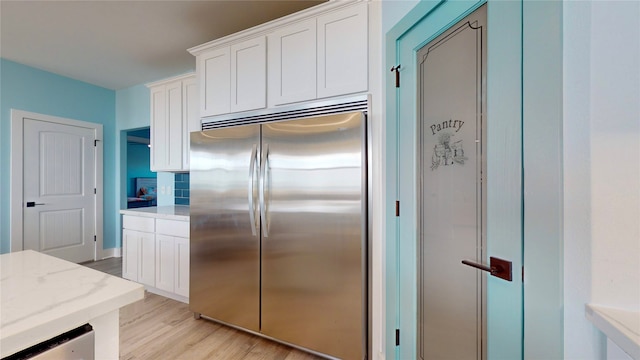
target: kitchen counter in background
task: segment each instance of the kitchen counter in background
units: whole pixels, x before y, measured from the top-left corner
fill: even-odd
[[[190,209],[188,205],[177,205],[173,206],[169,206],[147,207],[130,209],[126,209],[120,210],[120,214],[144,217],[150,217],[164,219],[172,219],[176,220],[189,221],[189,211]]]
[[[149,207],[121,210],[122,218],[122,234],[123,278],[143,284],[148,291],[183,302],[189,303],[190,224],[189,206],[185,205]]]
[[[591,304],[586,304],[586,317],[602,332],[608,337],[607,348],[607,359],[625,359],[624,355],[622,351],[629,355],[628,359],[640,359],[640,312]]]
[[[1,300],[0,305],[1,318],[0,323],[0,357],[5,357],[87,323],[91,325],[95,332],[95,351],[96,359],[117,359],[119,355],[119,308],[144,298],[144,290],[142,285],[44,254],[29,250],[0,255],[0,262],[2,277],[0,281]]]

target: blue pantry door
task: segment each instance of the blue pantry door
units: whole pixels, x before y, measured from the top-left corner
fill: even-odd
[[[396,171],[386,178],[391,187],[389,196],[399,200],[399,211],[388,214],[387,291],[387,359],[519,359],[523,357],[522,218],[522,76],[521,1],[444,1],[419,3],[387,36],[387,63],[392,70],[387,82],[387,160],[396,161]],[[462,264],[462,260],[489,266],[491,257],[508,260],[512,265],[512,280],[508,281]]]

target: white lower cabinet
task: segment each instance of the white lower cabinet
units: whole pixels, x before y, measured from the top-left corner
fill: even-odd
[[[185,297],[189,297],[189,239],[180,237],[157,234],[156,239],[157,250],[156,257],[156,288],[177,294]]]
[[[184,238],[174,237],[175,267],[174,276],[175,274],[174,292],[179,295],[189,298],[189,283],[190,255],[189,238]]]
[[[175,264],[174,255],[174,238],[170,236],[157,234],[156,237],[157,246],[156,259],[157,260],[156,265],[156,287],[162,290],[173,292],[174,288],[174,273],[175,269],[174,264]]]
[[[147,233],[133,230],[123,229],[123,278],[138,282],[150,286],[155,286],[155,241],[153,233]]]
[[[122,277],[137,282],[139,270],[138,269],[139,264],[140,244],[139,238],[142,233],[133,230],[123,229],[122,235],[123,245],[123,262]]]
[[[145,285],[147,290],[173,299],[188,303],[189,291],[189,222],[185,221],[123,215],[123,278],[138,282]]]
[[[155,286],[155,252],[156,246],[154,234],[140,233],[139,240],[140,251],[139,252],[139,265],[138,282],[150,286]]]

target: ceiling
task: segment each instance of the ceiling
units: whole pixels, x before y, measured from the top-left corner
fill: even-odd
[[[24,0],[0,0],[0,56],[6,59],[113,90],[117,90],[184,73],[195,69],[195,58],[187,52],[189,48],[321,3],[326,0],[288,0],[282,1],[260,0],[215,1],[209,0],[194,1],[188,0],[175,1],[153,0],[124,1],[120,0],[31,1]]]

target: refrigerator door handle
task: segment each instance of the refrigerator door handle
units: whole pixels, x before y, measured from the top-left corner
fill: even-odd
[[[256,225],[255,213],[254,198],[254,194],[255,166],[257,162],[257,144],[254,144],[252,150],[250,161],[250,165],[248,181],[248,195],[249,213],[251,225],[252,236],[257,236]]]
[[[265,197],[265,189],[267,185],[266,172],[268,162],[269,152],[269,148],[268,144],[264,144],[264,149],[265,147],[262,164],[260,168],[260,186],[259,190],[260,200],[260,209],[263,226],[262,227],[263,231],[263,235],[265,238],[268,237],[268,225],[266,204]]]

